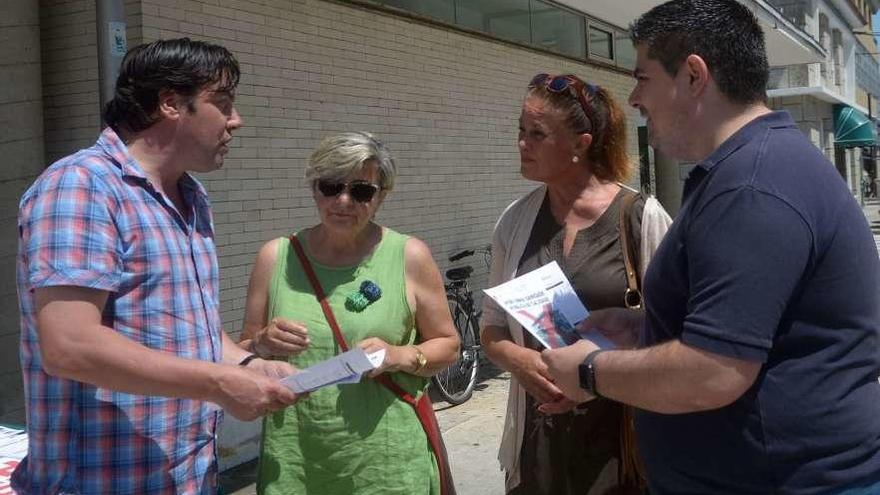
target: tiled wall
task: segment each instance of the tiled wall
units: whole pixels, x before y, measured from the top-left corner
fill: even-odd
[[[43,136],[38,2],[30,0],[4,0],[0,5],[0,154],[3,158],[3,164],[0,168],[0,319],[3,323],[0,327],[0,423],[24,423],[21,375],[18,364],[19,315],[15,288],[15,259],[17,248],[17,208],[19,196],[43,167]]]

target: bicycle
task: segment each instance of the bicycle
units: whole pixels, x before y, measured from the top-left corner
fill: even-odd
[[[475,269],[469,265],[446,270],[445,275],[449,282],[445,284],[446,294],[452,319],[461,341],[458,359],[446,369],[433,376],[431,380],[440,396],[450,404],[457,405],[465,402],[472,396],[480,366],[480,346],[478,320],[479,312],[475,306],[473,293],[468,284],[468,280]],[[449,257],[451,263],[478,253],[483,253],[487,268],[490,264],[491,246],[483,248],[462,251]]]

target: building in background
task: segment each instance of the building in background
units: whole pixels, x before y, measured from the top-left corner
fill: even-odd
[[[877,46],[872,35],[872,16],[880,4],[875,0],[771,0],[771,4],[778,8],[788,20],[806,32],[821,45],[825,56],[818,62],[774,68],[771,72],[771,88],[768,92],[771,108],[789,110],[804,133],[832,161],[848,184],[854,195],[861,199],[866,191],[864,187],[876,177],[877,99],[880,93]]]
[[[764,31],[770,67],[782,67],[817,62],[825,57],[825,52],[816,40],[805,30],[785,17],[779,9],[764,0],[739,0],[754,12]],[[637,118],[639,141],[639,155],[641,176],[652,181],[644,188],[655,194],[667,210],[674,216],[680,207],[683,184],[693,165],[668,158],[663,153],[652,149],[647,143],[647,130],[642,120]],[[654,6],[664,2],[662,0],[560,0],[566,4],[590,12],[600,13],[610,22],[616,25],[628,26],[631,21]]]

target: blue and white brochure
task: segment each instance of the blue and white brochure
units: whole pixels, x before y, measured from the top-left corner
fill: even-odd
[[[601,348],[614,348],[613,344],[600,332],[593,330],[582,336],[576,330],[577,325],[589,316],[589,312],[580,300],[556,261],[484,291],[490,297],[515,319],[527,331],[547,348],[557,348],[566,346],[576,342],[582,338],[588,338]]]

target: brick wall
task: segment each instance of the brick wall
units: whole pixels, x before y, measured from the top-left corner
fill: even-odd
[[[0,169],[0,321],[4,322],[0,328],[0,422],[24,423],[24,413],[21,376],[18,364],[19,317],[15,281],[15,258],[17,250],[17,207],[19,196],[43,166],[43,138],[40,67],[40,44],[38,6],[34,0],[6,0],[0,4],[0,130],[0,154],[3,158],[3,165]]]
[[[40,0],[40,32],[43,63],[42,67],[46,165],[70,153],[93,144],[101,130],[96,14],[95,0]],[[141,38],[139,0],[125,0],[128,46],[139,43]]]
[[[40,27],[43,69],[42,74],[43,82],[45,145],[47,164],[77,149],[89,146],[94,142],[100,126],[98,83],[98,67],[94,0],[42,0],[40,4]]]
[[[438,261],[457,250],[488,243],[495,220],[506,204],[533,186],[520,178],[516,138],[521,101],[527,81],[538,71],[575,72],[609,89],[624,103],[632,84],[628,75],[599,68],[355,6],[322,0],[203,1],[143,0],[142,7],[144,40],[184,35],[219,42],[233,50],[242,64],[243,74],[236,102],[245,122],[223,169],[201,177],[209,190],[215,207],[221,267],[223,319],[230,332],[240,329],[250,267],[261,243],[313,223],[316,218],[310,193],[302,178],[306,159],[321,137],[345,130],[369,130],[385,141],[398,161],[399,177],[396,188],[378,213],[379,222],[427,241]],[[630,150],[637,154],[635,127],[630,128]]]

